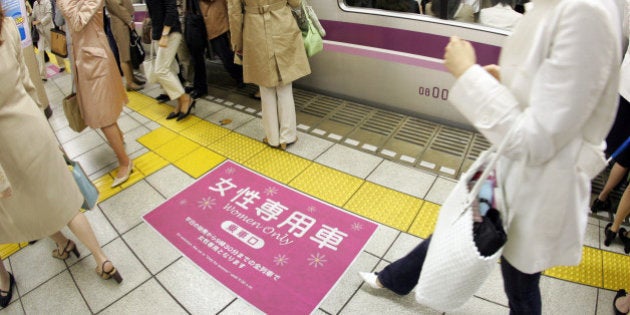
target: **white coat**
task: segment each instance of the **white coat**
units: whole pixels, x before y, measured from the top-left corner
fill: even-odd
[[[471,67],[457,81],[451,92],[450,100],[492,144],[499,144],[516,123],[516,129],[497,168],[498,177],[504,191],[505,205],[509,210],[508,240],[503,253],[504,257],[521,272],[535,273],[557,265],[574,265],[580,263],[590,198],[590,181],[605,165],[603,153],[603,141],[611,126],[616,112],[621,30],[619,10],[611,0],[534,0],[534,9],[524,15],[511,36],[506,41],[500,57],[501,75],[500,83],[478,65]]]

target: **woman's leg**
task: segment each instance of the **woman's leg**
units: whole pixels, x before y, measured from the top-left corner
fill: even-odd
[[[405,295],[412,291],[418,282],[424,261],[431,241],[431,237],[429,237],[413,249],[410,253],[387,266],[382,271],[378,272],[378,280],[383,286],[400,295]]]
[[[279,132],[278,109],[278,102],[276,88],[274,87],[271,88],[260,86],[262,111],[262,122],[268,144],[275,147],[279,146]]]
[[[630,185],[628,185],[625,190],[621,198],[615,215],[613,224],[610,230],[615,231],[615,232],[619,230],[620,226],[628,215],[630,215]]]
[[[101,266],[104,261],[108,260],[98,242],[89,222],[83,213],[79,212],[71,220],[68,224],[69,229],[74,233],[79,240],[85,245],[92,254],[97,265],[97,266]]]
[[[136,90],[141,88],[143,87],[134,83],[133,69],[132,66],[130,62],[121,62],[121,68],[126,82],[126,86],[128,90]]]
[[[183,96],[185,93],[184,89],[176,74],[171,71],[171,66],[175,61],[175,56],[181,41],[181,33],[170,33],[167,47],[159,47],[155,41],[154,45],[158,46],[155,64],[155,73],[157,80],[171,100],[177,99]],[[185,98],[178,102],[178,106],[174,112],[181,112],[179,111],[187,112],[189,103],[185,102]],[[186,95],[184,98],[190,97]]]
[[[537,315],[541,313],[542,304],[539,283],[541,273],[527,274],[518,270],[509,263],[505,257],[501,257],[501,267],[503,278],[505,292],[508,298],[511,315]]]
[[[608,178],[602,190],[598,196],[599,204],[604,204],[607,200],[609,195],[612,191],[625,177],[629,169],[623,166],[618,163],[614,163],[614,164],[611,170]],[[592,209],[595,211],[601,209]],[[612,230],[617,232],[617,229]],[[596,203],[594,202],[594,208]],[[601,210],[607,210],[606,208]]]
[[[0,256],[0,290],[7,292],[9,291],[10,287],[9,288],[10,282],[10,277],[8,272],[4,265],[4,263]]]
[[[127,174],[130,171],[128,170],[131,161],[125,151],[123,140],[123,136],[116,122],[114,124],[101,128],[114,152],[118,160],[119,165],[118,174],[121,175]],[[124,177],[122,176],[116,176],[119,177]]]
[[[295,105],[293,96],[292,83],[289,83],[285,85],[280,85],[276,88],[277,92],[278,102],[279,133],[279,143],[290,144],[297,140],[296,119]]]

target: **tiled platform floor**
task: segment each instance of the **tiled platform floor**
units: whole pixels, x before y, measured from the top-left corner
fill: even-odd
[[[62,262],[51,258],[52,240],[43,240],[19,250],[4,262],[16,274],[17,288],[12,302],[1,314],[38,314],[42,313],[77,314],[257,314],[256,310],[191,263],[141,220],[141,216],[190,184],[208,169],[190,167],[200,160],[210,164],[227,157],[299,189],[382,223],[365,249],[320,306],[315,314],[432,314],[437,313],[414,302],[413,296],[400,297],[390,293],[371,289],[362,283],[356,272],[367,270],[378,270],[391,261],[403,255],[430,232],[438,207],[455,184],[453,180],[398,164],[300,132],[298,142],[289,149],[289,154],[257,145],[262,132],[259,117],[234,110],[219,101],[199,100],[194,117],[178,125],[163,120],[166,108],[135,92],[118,123],[125,134],[127,152],[134,158],[137,171],[129,182],[121,188],[104,192],[98,208],[87,213],[99,240],[125,278],[121,285],[99,279],[94,273],[94,263],[85,247],[77,243],[83,256]],[[617,244],[602,252],[604,219],[590,218],[587,234],[587,258],[606,261],[608,256],[621,265],[615,272],[604,272],[603,266],[594,273],[581,274],[574,269],[547,271],[551,275],[558,273],[565,278],[575,272],[573,281],[592,284],[586,285],[544,276],[541,282],[544,314],[612,314],[611,302],[615,292],[600,287],[628,286],[630,262],[626,264],[621,245]],[[60,105],[62,97],[70,91],[70,75],[58,74],[45,84],[55,115],[49,120],[60,142],[71,157],[79,161],[99,186],[107,187],[107,178],[116,167],[116,161],[101,132],[88,129],[78,134],[69,129]],[[475,298],[454,314],[507,314],[508,310],[498,267]],[[341,187],[352,190],[350,194],[333,195],[303,174],[310,171],[344,181]],[[269,160],[269,155],[302,167],[302,181],[297,174],[280,172],[263,162]],[[149,86],[144,92],[154,97],[160,90]],[[218,122],[226,118],[233,120],[230,124],[218,127]],[[394,208],[389,205],[404,203],[407,210]],[[383,197],[368,203],[367,198],[376,194]],[[411,212],[404,221],[397,217],[406,211]],[[236,142],[243,143],[241,147],[228,146]]]

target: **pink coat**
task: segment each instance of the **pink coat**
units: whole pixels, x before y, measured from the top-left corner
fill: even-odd
[[[74,77],[77,88],[77,96],[82,115],[87,125],[92,128],[102,128],[116,123],[124,105],[128,102],[126,92],[122,82],[122,78],[116,64],[116,60],[109,46],[107,38],[103,28],[103,12],[104,0],[57,0],[57,3],[67,22],[72,40],[72,51],[74,59]]]

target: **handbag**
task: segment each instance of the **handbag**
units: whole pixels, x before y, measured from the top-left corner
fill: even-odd
[[[147,17],[143,20],[142,25],[142,42],[145,44],[151,44],[152,40],[152,23],[150,18],[148,17]]]
[[[155,74],[155,61],[156,57],[153,52],[154,46],[157,42],[155,43],[151,43],[150,48],[150,53],[149,57],[145,59],[142,63],[144,73],[148,83],[157,83],[157,77]],[[170,65],[170,71],[176,74],[180,73],[179,72],[179,66],[176,60],[173,60]]]
[[[76,93],[72,93],[66,97],[62,101],[64,113],[69,123],[70,128],[76,132],[80,132],[87,127],[83,118],[81,114],[80,109],[77,98]]]
[[[39,34],[35,25],[32,25],[31,30],[31,35],[32,41],[35,47],[36,45],[37,47],[37,43],[39,40]]]
[[[323,42],[321,34],[317,30],[314,25],[307,12],[306,6],[304,1],[302,1],[302,15],[306,17],[306,21],[308,22],[308,27],[306,31],[302,31],[302,35],[305,48],[308,57],[311,57],[323,50]]]
[[[94,208],[98,200],[99,196],[99,192],[95,185],[91,181],[79,163],[73,160],[69,159],[65,153],[63,153],[64,159],[69,167],[74,179],[78,186],[84,198],[84,201],[81,207],[86,210],[90,210]]]
[[[325,29],[322,26],[320,22],[311,5],[304,5],[303,8],[304,9],[306,14],[315,28],[317,30],[321,37],[325,37],[326,35]],[[304,1],[301,2],[304,3]]]
[[[441,207],[435,229],[422,268],[415,295],[417,302],[440,311],[448,311],[459,308],[467,302],[486,280],[497,263],[507,239],[499,213],[496,209],[489,210],[481,224],[475,224],[473,219],[474,203],[478,198],[482,186],[488,178],[505,147],[518,122],[511,129],[498,148],[493,147],[484,152],[480,156],[461,177]],[[499,201],[504,199],[499,188],[493,192],[506,218],[508,208]],[[472,188],[468,188],[472,180],[476,180]]]
[[[68,56],[68,52],[66,38],[66,33],[60,29],[54,28],[50,30],[51,32],[51,52],[60,57],[65,58]]]
[[[133,69],[138,69],[145,59],[145,51],[140,37],[136,31],[132,29],[130,32],[130,50],[131,62]]]

